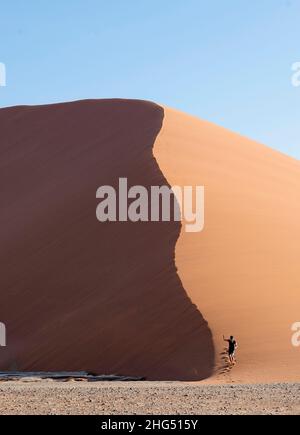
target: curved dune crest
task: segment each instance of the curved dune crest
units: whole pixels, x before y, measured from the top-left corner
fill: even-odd
[[[119,100],[97,100],[44,106],[0,109],[0,183],[1,187],[0,246],[1,273],[0,284],[0,321],[5,323],[7,331],[7,348],[0,348],[0,370],[43,371],[70,371],[85,370],[101,374],[120,374],[160,380],[201,380],[211,375],[214,361],[214,351],[210,329],[200,312],[188,296],[177,274],[175,263],[175,246],[180,233],[180,223],[99,223],[96,218],[96,190],[103,185],[117,186],[119,177],[127,177],[130,184],[147,186],[168,184],[153,156],[153,145],[162,126],[164,112],[161,107],[148,102]]]
[[[300,380],[299,367],[300,349],[292,346],[292,325],[300,319],[300,271],[299,267],[300,251],[300,163],[271,149],[209,123],[166,108],[163,127],[154,147],[154,154],[163,173],[171,185],[196,185],[205,186],[205,230],[194,235],[182,232],[176,246],[176,263],[179,275],[190,298],[199,308],[212,330],[216,352],[215,381],[257,382]],[[238,364],[231,372],[224,371],[224,343],[221,335],[235,335],[239,343]]]

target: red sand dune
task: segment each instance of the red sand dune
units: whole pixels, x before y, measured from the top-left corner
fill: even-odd
[[[175,245],[180,233],[180,223],[99,223],[96,218],[96,190],[103,185],[117,185],[119,177],[127,177],[131,185],[163,185],[167,183],[153,156],[153,144],[161,128],[164,114],[163,109],[151,103],[134,101],[82,101],[80,102],[37,107],[19,107],[0,110],[0,183],[1,189],[0,244],[1,277],[0,282],[0,321],[7,325],[7,348],[0,348],[0,370],[61,371],[86,370],[101,374],[119,374],[145,377],[149,379],[192,380],[203,379],[211,374],[214,358],[214,350],[210,331],[200,312],[188,297],[176,272],[175,261]]]
[[[163,380],[200,380],[215,375],[216,382],[231,379],[238,381],[299,380],[298,365],[300,350],[291,346],[291,324],[299,320],[300,254],[300,163],[294,160],[219,127],[148,102],[119,100],[100,100],[34,107],[17,107],[0,110],[0,184],[1,188],[0,245],[1,276],[0,283],[0,321],[7,325],[7,348],[0,348],[0,370],[12,369],[36,371],[86,370],[101,374],[114,373]],[[205,185],[206,227],[202,233],[185,233],[180,223],[99,223],[96,219],[96,189],[102,185],[117,185],[119,177],[127,177],[131,185]],[[222,374],[222,333],[236,335],[239,343],[238,364],[230,374]]]

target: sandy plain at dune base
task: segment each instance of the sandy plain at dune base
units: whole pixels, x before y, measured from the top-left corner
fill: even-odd
[[[221,415],[232,414],[236,415],[257,414],[268,414],[275,415],[300,413],[300,383],[258,384],[254,385],[226,384],[221,385],[195,384],[171,382],[106,383],[95,383],[77,382],[59,383],[52,381],[41,381],[39,382],[8,382],[0,384],[0,414],[60,414],[117,415],[126,415],[130,414],[143,415],[175,414],[180,415]]]

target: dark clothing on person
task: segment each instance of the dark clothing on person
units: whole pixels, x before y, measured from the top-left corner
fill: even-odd
[[[230,356],[231,355],[235,352],[236,345],[236,341],[234,340],[228,340],[229,346],[228,352]]]

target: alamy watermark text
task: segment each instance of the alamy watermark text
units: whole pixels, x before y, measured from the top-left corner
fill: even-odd
[[[128,221],[135,222],[159,222],[182,221],[186,232],[201,232],[204,228],[204,186],[186,186],[182,187],[178,186],[152,186],[148,188],[138,185],[128,188],[128,182],[127,178],[119,178],[118,190],[111,186],[100,186],[96,193],[96,198],[101,199],[96,211],[96,216],[99,222],[124,222]]]
[[[293,86],[296,87],[300,87],[300,62],[294,62],[292,66],[292,70],[293,72],[291,80]]]
[[[0,62],[0,87],[5,87],[6,85],[6,68],[5,64]]]
[[[5,324],[0,322],[0,347],[5,347],[6,345],[6,328]]]

